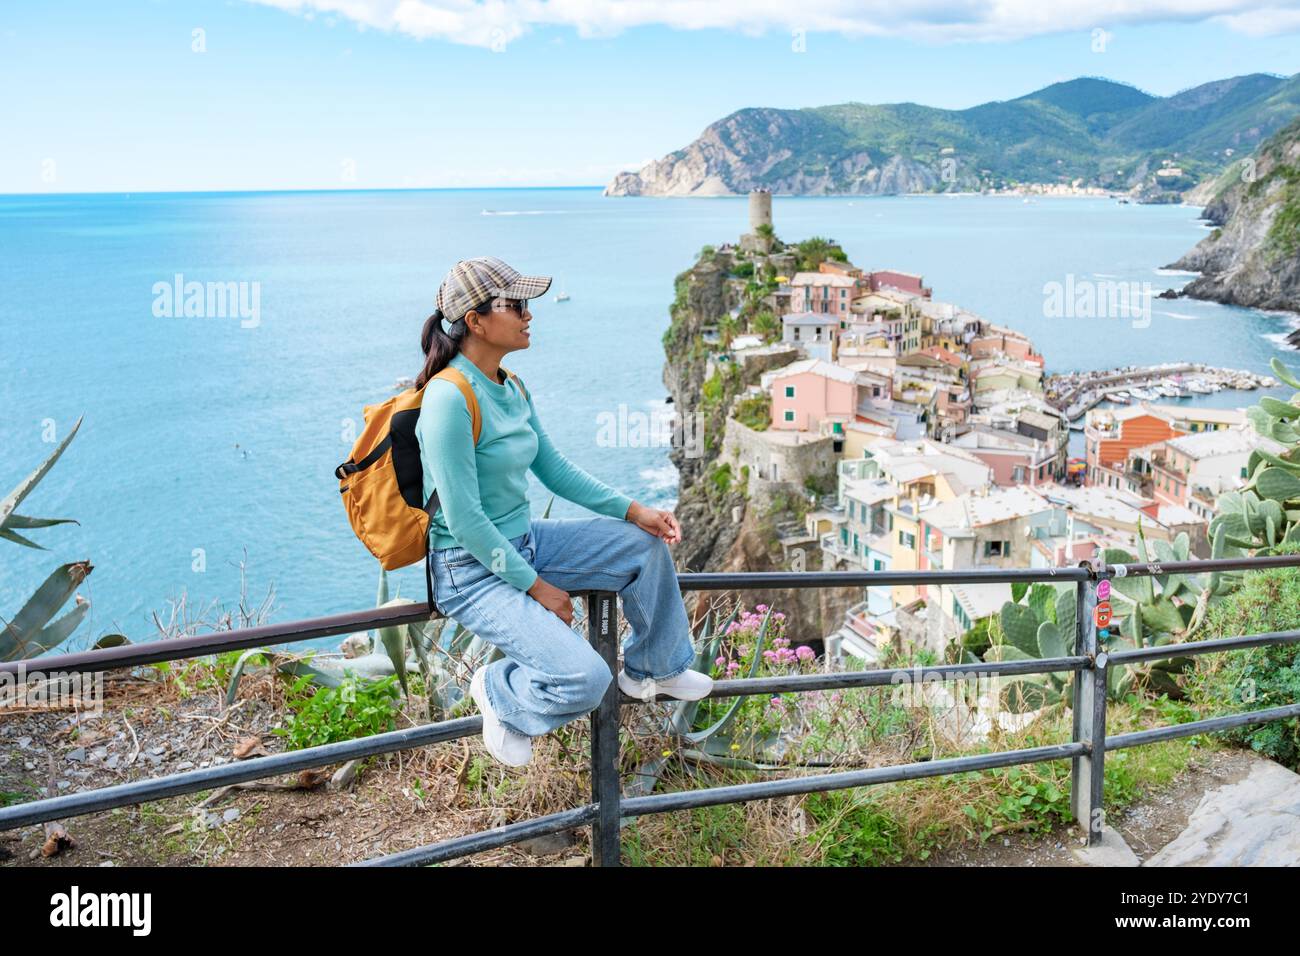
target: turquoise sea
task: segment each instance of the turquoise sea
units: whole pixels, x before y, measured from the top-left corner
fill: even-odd
[[[363,406],[392,395],[394,381],[420,368],[418,337],[442,274],[459,258],[496,254],[526,273],[551,274],[570,301],[537,303],[531,348],[507,360],[533,391],[543,421],[561,451],[594,474],[647,504],[672,505],[677,481],[662,443],[605,441],[609,422],[664,413],[662,336],[675,277],[704,245],[734,240],[748,228],[746,199],[612,199],[590,189],[551,189],[0,197],[0,495],[19,483],[83,413],[81,432],[20,512],[81,522],[29,532],[48,552],[0,541],[0,617],[10,617],[57,563],[88,558],[96,568],[82,589],[94,608],[68,649],[115,630],[141,641],[156,635],[150,616],[184,593],[190,603],[236,605],[245,553],[249,601],[256,604],[274,585],[277,622],[363,608],[373,603],[379,569],[346,524],[332,469],[346,457]],[[1044,313],[1044,284],[1080,280],[1150,282],[1156,292],[1187,279],[1158,272],[1206,233],[1197,208],[1123,205],[1102,198],[935,197],[774,199],[775,227],[787,242],[818,234],[838,239],[858,265],[922,273],[936,296],[1030,334],[1052,371],[1183,360],[1265,371],[1273,354],[1300,363],[1279,341],[1294,325],[1286,316],[1181,300],[1153,302],[1150,326],[1138,329],[1130,319],[1051,318]],[[191,316],[159,306],[155,284],[171,286],[179,274],[185,282],[240,283],[257,294],[257,318]],[[418,566],[392,575],[402,594],[421,600],[425,587]],[[1250,405],[1255,395],[1223,392],[1204,400],[1217,405]],[[550,495],[534,480],[534,513],[539,515]],[[557,500],[553,516],[579,515],[577,506]]]

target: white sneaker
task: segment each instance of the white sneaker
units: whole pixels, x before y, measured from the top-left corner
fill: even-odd
[[[636,680],[627,675],[624,669],[620,669],[617,680],[621,690],[629,696],[647,702],[652,702],[657,694],[662,693],[681,700],[698,700],[704,698],[711,692],[714,682],[710,676],[689,668],[680,674],[668,679],[658,680],[651,678]]]
[[[508,766],[519,767],[529,764],[532,754],[531,737],[519,734],[507,728],[499,722],[496,713],[490,705],[484,684],[484,668],[480,668],[473,674],[469,687],[470,693],[477,705],[483,720],[482,737],[485,747],[494,758]]]

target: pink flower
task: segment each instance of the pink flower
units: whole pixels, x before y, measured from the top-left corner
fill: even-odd
[[[777,612],[772,616],[777,620],[785,620],[785,613]]]
[[[815,657],[815,653],[811,647],[807,645],[802,645],[797,648],[795,652],[799,660],[804,661],[810,660]]]
[[[764,614],[768,609],[768,605],[762,604],[756,605],[755,611],[759,614]]]
[[[720,656],[715,659],[715,666],[724,666],[727,662],[725,657]]]

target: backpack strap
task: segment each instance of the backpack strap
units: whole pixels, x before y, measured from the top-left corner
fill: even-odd
[[[432,379],[443,379],[457,386],[465,399],[470,414],[474,444],[478,443],[481,433],[482,424],[480,407],[469,381],[461,371],[449,365],[434,375]],[[424,508],[432,519],[440,504],[438,491],[435,489]],[[431,570],[428,565],[429,558],[426,554],[426,575],[428,579],[431,608],[433,606]]]
[[[447,366],[433,376],[433,378],[446,380],[457,386],[466,400],[471,419],[474,443],[477,445],[480,437],[482,425],[480,408],[476,397],[467,379],[461,371],[451,366]]]
[[[528,391],[524,386],[521,379],[515,374],[502,366],[501,371],[505,373],[505,375],[512,379],[523,394],[526,400],[529,399]]]

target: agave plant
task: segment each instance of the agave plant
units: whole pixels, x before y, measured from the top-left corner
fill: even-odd
[[[29,660],[62,644],[76,630],[88,612],[90,603],[75,593],[77,588],[93,568],[89,561],[78,561],[61,565],[42,584],[12,619],[6,622],[0,634],[0,661]],[[68,518],[38,518],[20,514],[15,510],[48,473],[78,431],[82,417],[76,423],[45,461],[0,502],[0,537],[28,548],[48,550],[18,532],[78,521]],[[76,599],[72,608],[56,618],[59,611],[74,595]]]

